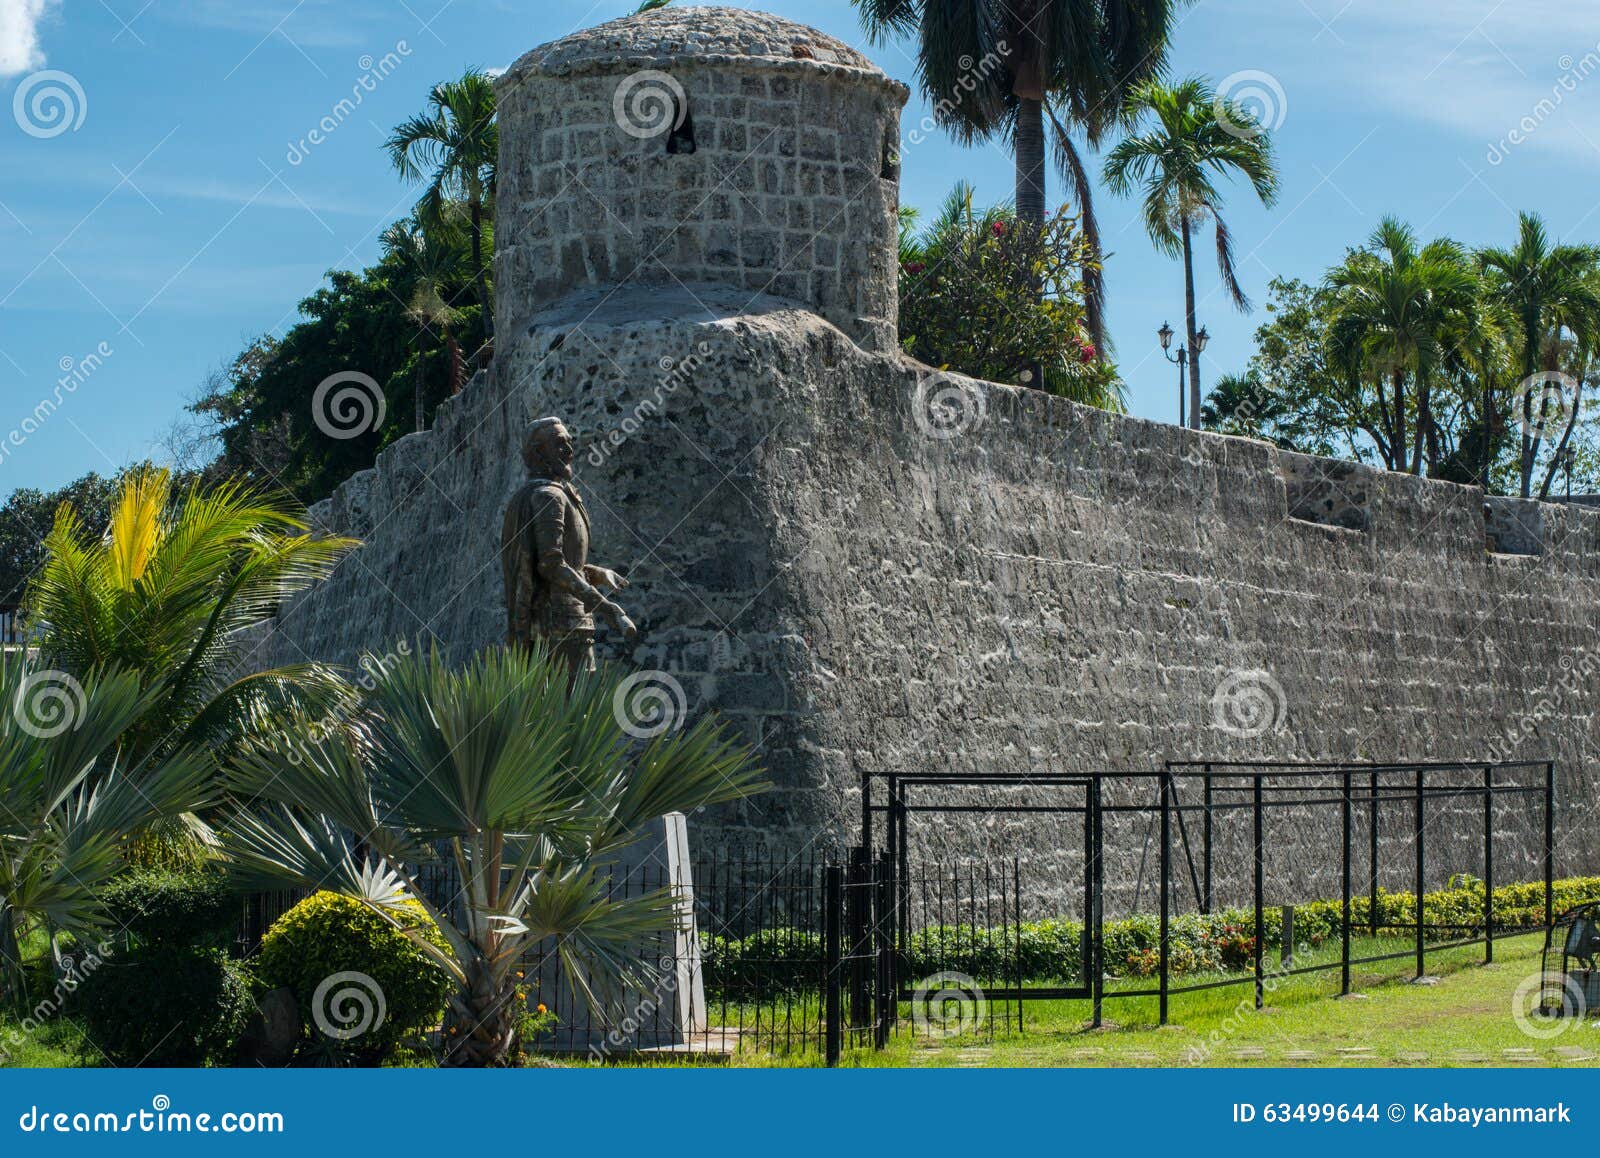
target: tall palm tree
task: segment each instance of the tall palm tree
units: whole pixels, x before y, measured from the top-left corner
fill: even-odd
[[[1490,247],[1478,252],[1477,260],[1488,281],[1489,291],[1515,319],[1523,382],[1541,370],[1557,370],[1554,341],[1564,329],[1593,338],[1600,329],[1600,246],[1552,244],[1540,216],[1526,212],[1520,214],[1518,240],[1511,248]],[[1533,469],[1540,445],[1539,424],[1532,412],[1533,392],[1523,392],[1520,476],[1522,497],[1530,497]]]
[[[1465,338],[1477,295],[1477,278],[1459,244],[1445,238],[1420,247],[1411,228],[1393,217],[1383,219],[1363,250],[1354,251],[1327,275],[1334,305],[1329,337],[1336,359],[1353,374],[1372,374],[1378,403],[1379,450],[1390,469],[1420,474],[1426,450],[1435,437],[1432,390],[1455,342]],[[1437,446],[1428,461],[1437,460]],[[1385,395],[1385,380],[1393,389]]]
[[[527,654],[494,649],[453,671],[436,655],[410,657],[390,666],[372,693],[369,712],[346,730],[273,735],[235,762],[234,789],[265,806],[261,812],[237,816],[223,843],[244,882],[278,881],[345,892],[390,921],[454,978],[458,989],[447,1006],[444,1039],[447,1065],[480,1066],[499,1063],[515,1045],[517,972],[529,951],[552,938],[576,992],[604,1005],[606,990],[592,991],[586,977],[630,981],[640,938],[673,928],[677,923],[671,894],[610,898],[604,868],[654,817],[744,797],[761,788],[749,757],[709,720],[641,742],[630,740],[618,700],[627,693],[618,671],[583,672],[570,680],[566,665],[540,649]],[[417,885],[419,865],[451,868],[462,886],[455,906],[438,908]],[[417,899],[449,946],[442,951],[392,910],[397,899]]]
[[[24,606],[41,633],[39,648],[47,663],[84,682],[112,667],[134,672],[153,699],[122,741],[134,758],[205,745],[219,757],[249,729],[267,725],[290,708],[316,713],[336,710],[348,695],[347,685],[330,666],[310,663],[256,670],[247,664],[240,630],[260,621],[293,594],[324,579],[357,541],[312,535],[292,500],[231,481],[208,489],[196,485],[175,497],[170,472],[154,468],[130,472],[119,485],[106,535],[90,534],[71,505],[63,504],[45,541],[47,558],[28,590]]]
[[[196,749],[181,749],[163,757],[135,755],[119,743],[161,696],[158,688],[142,687],[138,673],[109,669],[81,683],[62,672],[41,669],[19,654],[0,657],[0,801],[0,997],[14,1008],[25,1001],[21,944],[35,933],[58,934],[90,934],[107,923],[100,892],[121,866],[129,838],[160,820],[202,808],[210,802],[207,759]]]
[[[452,395],[459,390],[459,357],[451,328],[461,320],[462,311],[450,304],[450,298],[466,267],[468,256],[456,230],[440,225],[430,230],[416,217],[392,224],[381,237],[384,255],[394,261],[409,279],[413,290],[405,306],[406,316],[417,325],[414,394],[416,431],[426,429],[425,358],[427,341],[436,334],[446,349]]]
[[[1186,332],[1189,351],[1196,351],[1196,317],[1192,246],[1194,233],[1208,221],[1214,226],[1219,273],[1230,300],[1243,311],[1250,305],[1237,279],[1233,264],[1232,237],[1221,215],[1222,196],[1215,179],[1239,174],[1249,182],[1263,204],[1270,206],[1276,199],[1278,176],[1269,133],[1241,105],[1219,98],[1208,81],[1194,76],[1171,87],[1151,80],[1136,87],[1128,98],[1127,113],[1135,128],[1108,153],[1104,177],[1113,192],[1122,197],[1142,188],[1144,226],[1159,250],[1183,258]],[[1198,357],[1189,358],[1190,424],[1198,429],[1201,417],[1200,370]]]
[[[1122,121],[1125,97],[1140,82],[1162,75],[1176,0],[1088,0],[1071,4],[1045,0],[853,0],[868,32],[876,41],[915,36],[918,83],[933,104],[935,120],[963,144],[998,138],[1011,144],[1015,162],[1015,203],[1019,220],[1040,226],[1045,218],[1046,140],[1050,138],[1058,170],[1073,192],[1076,208],[1098,265],[1100,250],[1090,180],[1073,136],[1079,132],[1093,146]],[[1106,349],[1101,278],[1097,268],[1086,275],[1089,326],[1097,348]]]
[[[474,280],[487,338],[493,339],[493,304],[489,289],[484,242],[487,222],[492,219],[497,176],[498,132],[493,81],[479,70],[469,70],[458,80],[438,84],[429,92],[429,112],[409,119],[396,128],[385,145],[394,166],[406,180],[429,182],[417,209],[425,222],[444,222],[454,204],[464,206]]]

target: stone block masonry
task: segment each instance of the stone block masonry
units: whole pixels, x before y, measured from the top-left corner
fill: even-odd
[[[694,841],[842,848],[856,835],[862,772],[1149,770],[1175,758],[1552,759],[1559,763],[1558,871],[1587,873],[1600,864],[1593,673],[1600,664],[1600,510],[1485,498],[1482,491],[1282,452],[1260,443],[1099,412],[1035,392],[932,373],[897,353],[894,125],[906,93],[851,48],[796,24],[744,10],[671,7],[604,25],[530,52],[502,78],[495,364],[439,410],[432,430],[402,438],[312,512],[319,526],[366,541],[330,581],[294,600],[261,635],[257,655],[268,662],[389,656],[403,640],[460,657],[502,641],[505,619],[497,540],[505,503],[524,477],[518,447],[531,419],[560,414],[576,433],[597,562],[625,571],[640,638],[624,651],[602,633],[601,656],[681,685],[690,712],[716,710],[758,748],[776,790],[690,823]],[[1043,904],[1070,903],[1082,874],[1081,832],[1000,816],[917,828],[918,851],[947,860],[1023,856]],[[1272,904],[1338,893],[1333,817],[1285,825],[1268,836]],[[1107,828],[1108,913],[1151,895],[1150,827],[1125,818]],[[1498,820],[1497,880],[1536,878],[1539,819],[1509,806]],[[1438,818],[1432,863],[1443,873],[1482,871],[1448,855],[1450,833],[1479,821],[1455,809]],[[1397,817],[1383,843],[1388,885],[1407,888],[1405,821]],[[654,128],[627,95],[647,80],[662,87],[667,118]],[[1225,822],[1218,840],[1243,865],[1243,834]],[[1221,898],[1239,895],[1219,857]]]

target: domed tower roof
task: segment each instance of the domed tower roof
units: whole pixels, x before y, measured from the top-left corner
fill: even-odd
[[[540,46],[523,55],[507,72],[507,78],[522,74],[563,75],[600,70],[653,68],[676,63],[767,65],[790,66],[803,61],[815,66],[848,70],[887,80],[886,75],[863,54],[841,41],[802,24],[763,12],[727,7],[667,7],[605,23]]]

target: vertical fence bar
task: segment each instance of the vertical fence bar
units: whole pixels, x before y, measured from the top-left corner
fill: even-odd
[[[1254,911],[1253,947],[1254,997],[1255,1009],[1260,1010],[1264,1005],[1264,970],[1263,961],[1264,939],[1264,869],[1263,790],[1262,773],[1256,772],[1253,778],[1253,889]]]
[[[1545,891],[1545,928],[1551,928],[1554,922],[1553,901],[1554,863],[1554,765],[1552,761],[1545,765],[1545,799],[1543,864]]]
[[[896,995],[892,992],[890,960],[894,951],[893,912],[895,902],[891,867],[893,863],[891,854],[884,852],[876,859],[873,885],[875,946],[877,996],[875,1005],[874,1046],[880,1050],[886,1048],[895,1011]]]
[[[1204,843],[1202,912],[1208,915],[1212,912],[1213,904],[1213,778],[1211,774],[1211,764],[1204,765],[1203,778],[1203,799],[1204,803],[1203,832]]]
[[[841,934],[844,881],[844,866],[830,864],[825,867],[824,893],[825,1028],[825,1058],[827,1067],[838,1066],[842,1050],[843,975],[841,957]]]
[[[1375,770],[1369,775],[1369,934],[1374,938],[1378,934],[1380,914],[1379,899],[1379,773]]]
[[[1484,874],[1484,964],[1493,963],[1493,900],[1494,878],[1493,849],[1493,766],[1486,764],[1483,769],[1484,802],[1483,807],[1484,852],[1483,856]]]
[[[1416,977],[1420,979],[1425,976],[1425,937],[1424,914],[1425,860],[1424,771],[1420,767],[1415,770],[1415,821],[1414,825],[1415,879],[1414,908],[1415,934],[1415,955]]]
[[[1086,963],[1092,995],[1092,1021],[1095,1028],[1103,1026],[1104,980],[1103,939],[1103,819],[1100,777],[1090,780],[1091,804],[1093,815],[1092,856],[1092,934],[1090,960]]]
[[[1160,891],[1159,952],[1159,1025],[1168,1024],[1170,975],[1170,897],[1171,857],[1170,824],[1173,775],[1169,767],[1162,771],[1160,787]]]
[[[1352,796],[1353,784],[1352,773],[1345,771],[1342,778],[1342,841],[1341,886],[1342,915],[1341,924],[1341,995],[1348,995],[1351,990],[1352,863],[1353,800]]]

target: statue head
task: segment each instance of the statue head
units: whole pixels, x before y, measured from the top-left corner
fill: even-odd
[[[574,441],[563,421],[555,417],[545,417],[533,423],[526,434],[522,449],[523,461],[532,476],[563,480],[573,477]]]

